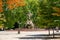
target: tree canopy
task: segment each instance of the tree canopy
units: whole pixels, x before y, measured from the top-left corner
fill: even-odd
[[[45,28],[43,27],[54,25],[52,26],[57,26],[59,24],[60,26],[60,0],[0,0],[0,14],[3,14],[3,17],[1,17],[5,20],[2,20],[2,23],[7,27],[12,28],[14,23],[17,21],[20,21],[22,27],[23,26],[24,26],[27,20],[27,19],[28,16],[27,16],[29,9],[30,11],[33,15],[32,14],[31,20],[33,21],[34,25],[40,27],[41,28]],[[1,20],[0,22],[1,24]],[[56,21],[57,20],[59,21]]]

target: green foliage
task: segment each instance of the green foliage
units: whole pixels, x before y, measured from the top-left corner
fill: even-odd
[[[28,11],[29,9],[33,15],[31,18],[32,22],[33,20],[34,25],[39,27],[42,28],[50,27],[51,25],[56,26],[59,24],[60,24],[60,20],[60,16],[56,16],[52,15],[52,13],[56,13],[56,11],[51,7],[56,7],[60,8],[60,1],[58,0],[26,0],[25,3],[26,1],[26,6],[16,8],[12,10],[7,9],[6,6],[8,5],[4,4],[4,7],[3,7],[5,11],[3,12],[5,17],[5,20],[7,20],[2,23],[4,23],[6,27],[11,28],[13,28],[14,23],[18,21],[21,23],[21,27],[23,27],[25,24],[27,20],[28,16],[27,17]],[[55,22],[55,20],[59,20],[58,22]],[[4,0],[4,2],[5,2],[5,1]],[[0,21],[0,23],[1,23],[1,22]]]
[[[40,11],[41,13],[40,14],[41,14],[41,16],[43,16],[43,18],[45,21],[41,21],[44,22],[43,25],[46,24],[46,26],[51,26],[52,25],[52,26],[57,26],[59,23],[57,23],[57,24],[55,23],[55,20],[60,20],[60,18],[59,18],[60,16],[55,16],[51,14],[56,13],[53,9],[52,7],[58,7],[57,5],[59,4],[60,5],[59,3],[60,1],[59,0],[46,0],[48,2],[44,3],[44,0],[41,1],[39,3],[40,3],[40,9],[42,10]],[[56,3],[55,5],[54,3]],[[58,3],[57,3],[58,2]],[[60,7],[60,6],[59,7]],[[44,16],[43,15],[44,15]],[[58,19],[57,18],[58,18]],[[55,25],[56,24],[56,25]]]

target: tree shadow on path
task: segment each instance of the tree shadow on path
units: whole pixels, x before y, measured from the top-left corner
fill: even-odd
[[[52,36],[53,34],[47,35],[49,34],[37,34],[33,35],[25,35],[30,37],[17,37],[20,39],[45,39],[43,40],[47,39],[46,40],[48,39],[60,39],[60,37],[56,37],[56,36],[53,38]],[[56,35],[60,36],[60,34],[54,34]]]

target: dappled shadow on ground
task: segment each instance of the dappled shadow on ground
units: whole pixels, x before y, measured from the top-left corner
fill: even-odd
[[[36,34],[34,35],[25,35],[30,37],[18,37],[16,38],[23,39],[44,39],[48,40],[46,39],[60,39],[60,37],[57,37],[56,36],[57,35],[59,35],[60,36],[60,34],[57,34],[56,33],[54,38],[53,37],[52,35],[54,34],[49,35],[47,34]]]
[[[60,37],[53,37],[55,38],[51,37],[21,37],[18,39],[60,39]]]
[[[29,36],[52,36],[53,34],[48,35],[50,34],[36,34],[34,35],[26,35]],[[56,32],[54,35],[60,36],[60,33],[56,34]]]

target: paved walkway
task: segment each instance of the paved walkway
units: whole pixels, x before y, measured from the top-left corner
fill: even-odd
[[[60,35],[57,34],[60,34],[60,32],[55,32],[56,36],[55,34],[55,38],[52,38],[52,32],[51,30],[51,35],[49,37],[48,32],[49,31],[21,31],[21,33],[19,34],[17,34],[17,31],[0,31],[0,40],[60,40]]]

